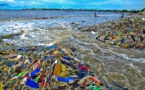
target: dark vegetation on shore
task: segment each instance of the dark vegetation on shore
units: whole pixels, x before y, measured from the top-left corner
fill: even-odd
[[[31,9],[28,8],[24,9],[21,10],[60,10],[73,11],[93,11],[106,12],[127,12],[136,13],[145,11],[145,8],[144,8],[140,10],[125,10],[127,9],[121,10],[104,10],[90,9],[61,9],[53,8],[55,9],[43,8],[33,8]]]
[[[145,11],[145,6],[143,9],[139,10],[125,10],[127,9],[119,10],[110,10],[108,9],[104,10],[106,9],[103,10],[99,9],[101,10],[97,9],[69,9],[59,8],[61,9],[57,8],[32,8],[18,9],[0,9],[1,10],[64,10],[69,12],[70,11],[92,11],[105,12],[119,12],[117,13],[121,12],[122,14],[122,12],[127,13],[137,13]]]

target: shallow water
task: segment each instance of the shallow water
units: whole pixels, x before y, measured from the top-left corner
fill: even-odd
[[[49,12],[45,11],[31,11],[35,13],[32,17],[30,11],[20,11],[20,12],[15,11],[11,11],[11,15],[7,15],[0,19],[2,20],[8,19],[12,21],[10,21],[0,22],[0,34],[16,33],[21,31],[25,31],[25,33],[24,34],[20,36],[16,36],[10,39],[5,39],[4,41],[6,42],[15,44],[17,46],[23,46],[36,45],[47,46],[49,43],[54,42],[66,45],[66,46],[76,48],[77,50],[74,54],[77,59],[84,63],[88,63],[89,64],[91,69],[95,72],[97,76],[99,76],[101,80],[105,81],[105,84],[109,84],[113,89],[114,90],[121,90],[120,88],[115,86],[114,83],[115,82],[123,87],[129,88],[131,90],[145,90],[145,68],[144,70],[145,64],[145,51],[143,50],[127,49],[118,48],[114,46],[106,44],[102,42],[95,40],[95,38],[93,34],[89,32],[82,32],[77,29],[78,27],[83,26],[89,26],[95,24],[96,24],[110,20],[115,20],[119,19],[120,15],[121,14],[109,13],[102,13],[104,12],[99,13],[100,17],[94,18],[93,15],[94,12],[76,11],[78,12],[52,11]],[[48,16],[50,13],[50,17],[55,17],[57,16],[59,18],[49,19],[44,19],[46,20],[41,19],[37,20],[33,19],[33,20],[29,18],[32,18]],[[25,15],[24,12],[29,12],[30,16]],[[75,25],[70,24],[75,21]],[[55,13],[54,15],[52,15],[52,12]],[[55,12],[60,13],[58,14],[57,15]],[[19,19],[14,21],[13,19]],[[83,19],[86,22],[82,22]],[[1,12],[7,12],[5,11],[0,11]],[[21,19],[26,19],[24,20],[19,20]]]

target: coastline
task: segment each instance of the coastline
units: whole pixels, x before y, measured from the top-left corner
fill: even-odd
[[[139,74],[140,75],[144,77],[145,76],[144,71],[144,62],[143,64],[140,60],[140,58],[143,58],[142,61],[144,61],[144,55],[140,56],[139,54],[144,54],[144,52],[138,53],[140,52],[136,52],[134,57],[130,56],[131,55],[124,53],[131,50],[120,49],[119,51],[118,48],[107,48],[113,51],[111,51],[107,50],[103,45],[107,45],[106,43],[108,43],[106,39],[105,41],[102,40],[94,41],[90,38],[85,37],[88,35],[88,37],[90,33],[95,35],[96,37],[100,32],[104,32],[102,30],[102,28],[107,30],[110,31],[112,31],[107,29],[111,26],[118,24],[119,22],[123,22],[124,20],[128,20],[125,18],[121,20],[120,19],[118,20],[110,21],[95,25],[91,26],[87,26],[87,28],[89,28],[87,32],[87,30],[82,31],[82,35],[83,34],[81,37],[81,31],[79,34],[79,30],[75,31],[71,31],[76,33],[70,34],[71,36],[72,34],[72,39],[69,41],[65,41],[69,43],[71,43],[68,46],[72,44],[74,46],[72,47],[78,46],[76,50],[77,50],[78,54],[76,55],[81,56],[81,58],[77,57],[76,58],[83,61],[80,61],[85,63],[85,64],[89,62],[89,64],[91,67],[90,69],[94,71],[99,77],[100,78],[104,78],[102,79],[106,81],[113,87],[115,87],[113,83],[115,77],[113,77],[114,76],[116,76],[116,80],[115,80],[117,84],[123,86],[121,87],[126,87],[133,90],[132,88],[135,88],[139,85],[137,84],[135,85],[137,86],[132,85],[132,83],[136,83],[136,82],[129,81],[125,82],[124,81],[130,77],[131,80],[134,79],[134,70],[136,71],[135,74]],[[7,50],[6,53],[10,53],[13,48],[8,49],[7,47],[12,45],[11,44],[3,44],[5,45]],[[126,75],[126,72],[131,68],[131,75]],[[134,62],[139,62],[139,64],[138,66],[134,64],[133,60],[134,60],[135,57],[136,61]],[[78,39],[75,39],[73,36],[73,34],[77,34],[76,36]],[[123,76],[124,74],[125,79],[120,79],[119,77]],[[137,80],[140,85],[140,81],[144,78],[139,78],[141,79]],[[68,34],[65,30],[64,32],[61,32],[66,34],[63,34],[63,35]],[[113,53],[111,52],[116,51],[113,49],[117,49],[118,51]],[[112,58],[111,56],[117,57],[116,58],[112,60]],[[82,41],[80,40],[77,43],[77,40],[79,39],[83,39]],[[128,53],[131,53],[133,56],[134,50],[132,53],[132,51]],[[123,72],[122,69],[124,69],[127,71],[125,72]],[[112,76],[112,77],[114,79],[110,79],[109,76]],[[135,70],[137,69],[133,67],[139,67],[139,69]],[[112,45],[112,44],[109,46],[118,46],[116,45]],[[29,52],[27,53],[28,57],[29,57]],[[73,42],[74,39],[74,44],[69,42]],[[103,44],[101,43],[100,45],[100,41],[104,43]],[[116,23],[112,25],[111,23]],[[62,35],[60,33],[60,38]],[[124,50],[122,53],[121,50]],[[19,47],[15,47],[17,48],[19,49]],[[20,50],[22,50],[23,46]],[[102,62],[104,63],[106,64],[102,64]],[[142,71],[141,74],[140,73],[140,71]],[[105,35],[104,33],[102,36]],[[109,27],[107,26],[108,24],[109,26]],[[81,38],[78,38],[79,36]],[[111,57],[110,58],[110,59],[107,58]],[[126,66],[125,67],[125,68],[122,67]],[[119,87],[118,87],[119,89],[121,88]],[[133,18],[132,16],[131,19]],[[98,38],[100,37],[99,35]],[[102,44],[102,47],[99,46],[101,46]],[[15,48],[14,45],[13,47]],[[31,48],[34,49],[36,48]],[[20,54],[22,53],[17,53]],[[22,55],[24,54],[23,52]],[[144,84],[143,82],[143,84],[142,87]],[[41,18],[40,20],[42,20]],[[107,28],[105,28],[106,26]],[[87,40],[88,38],[88,42]],[[86,39],[86,43],[85,41]],[[86,48],[85,46],[86,44]],[[95,55],[95,59],[94,57]],[[136,79],[138,79],[137,77]],[[122,80],[123,82],[121,82]],[[116,88],[115,90],[117,90]],[[82,42],[79,42],[80,41]],[[119,59],[120,58],[122,59]],[[129,60],[131,61],[128,61]],[[105,69],[107,70],[104,70]],[[110,72],[107,72],[108,71]],[[108,73],[110,74],[107,74]]]
[[[122,18],[118,20],[114,20],[102,23],[88,27],[85,27],[79,28],[79,30],[84,31],[91,32],[96,35],[96,40],[98,40],[108,44],[115,45],[116,47],[120,47],[125,49],[130,48],[138,48],[145,49],[145,26],[144,28],[145,20],[145,16],[141,15],[135,15],[137,16],[133,16],[129,18]],[[141,26],[140,28],[138,27]],[[116,34],[118,35],[115,35]]]
[[[103,42],[109,44],[117,46],[115,47],[128,48],[145,48],[145,44],[144,46],[145,40],[140,40],[143,41],[142,47],[141,45],[137,46],[135,46],[139,43],[136,43],[133,37],[132,37],[133,34],[135,38],[135,33],[130,33],[127,32],[123,34],[127,35],[125,34],[129,33],[128,34],[128,35],[132,35],[129,37],[130,41],[132,43],[128,44],[130,43],[128,41],[125,46],[123,44],[126,42],[122,43],[122,39],[121,37],[117,37],[120,35],[115,36],[119,39],[115,40],[114,37],[115,39],[113,32],[114,34],[114,30],[111,30],[111,29],[115,28],[113,27],[117,25],[116,24],[124,23],[126,19],[127,20],[131,20],[137,18],[144,18],[144,16],[139,14],[135,14],[133,15],[128,18],[122,18],[115,20],[111,20],[110,22],[110,20],[106,22],[100,23],[95,25],[82,27],[79,28],[75,27],[79,30],[83,32],[85,31],[89,32],[93,32],[91,33],[96,35],[96,39]],[[8,20],[0,20],[0,22],[9,22],[18,21],[33,20],[44,20],[57,18],[59,17],[49,17],[51,18],[43,17],[39,17],[41,18],[36,18],[24,19]],[[2,43],[2,39],[6,38],[10,38],[14,36],[14,35],[18,35],[19,33],[17,34],[9,34],[1,37],[0,40]],[[144,35],[140,35],[142,36],[140,37],[144,39],[145,37]],[[112,35],[107,34],[109,33],[111,32]],[[138,34],[144,34],[140,32],[142,31],[138,31],[141,33]],[[126,25],[124,29],[128,29],[126,27]],[[119,34],[121,31],[122,30],[119,30]],[[129,26],[128,28],[130,29],[131,27]],[[105,32],[105,34],[103,34],[101,33]],[[145,27],[141,28],[143,30],[144,28]],[[104,39],[109,38],[106,40]],[[124,39],[127,39],[128,37],[126,38]],[[102,35],[103,35],[104,36],[100,36]],[[130,45],[132,45],[133,43],[133,46]],[[143,19],[142,21],[144,21]],[[98,34],[102,34],[100,35]],[[121,36],[123,36],[122,34]],[[110,30],[109,29],[110,27]],[[21,33],[20,34],[21,36]]]

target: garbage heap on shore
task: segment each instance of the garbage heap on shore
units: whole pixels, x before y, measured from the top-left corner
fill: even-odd
[[[97,78],[92,72],[87,64],[84,64],[77,61],[73,56],[73,50],[60,45],[52,45],[44,48],[36,46],[31,46],[20,48],[15,48],[10,50],[6,50],[0,51],[0,90],[36,90],[34,89],[39,90],[105,90],[103,83],[99,80]]]
[[[115,47],[128,48],[138,48],[145,49],[145,18],[144,16],[140,16],[138,17],[130,18],[126,18],[119,21],[110,21],[106,23],[100,24],[90,28],[84,28],[81,30],[86,31],[91,31],[96,34],[96,39],[103,42],[113,45],[117,46]]]

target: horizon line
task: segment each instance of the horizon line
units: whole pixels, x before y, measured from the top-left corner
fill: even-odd
[[[81,10],[94,11],[98,11],[96,10],[101,11],[138,11],[145,10],[145,8],[136,10],[136,9],[129,10],[125,9],[92,9],[94,8],[90,9],[85,9],[79,8],[81,9],[77,8],[79,9],[71,8],[19,8],[15,9],[0,9],[1,10]]]

